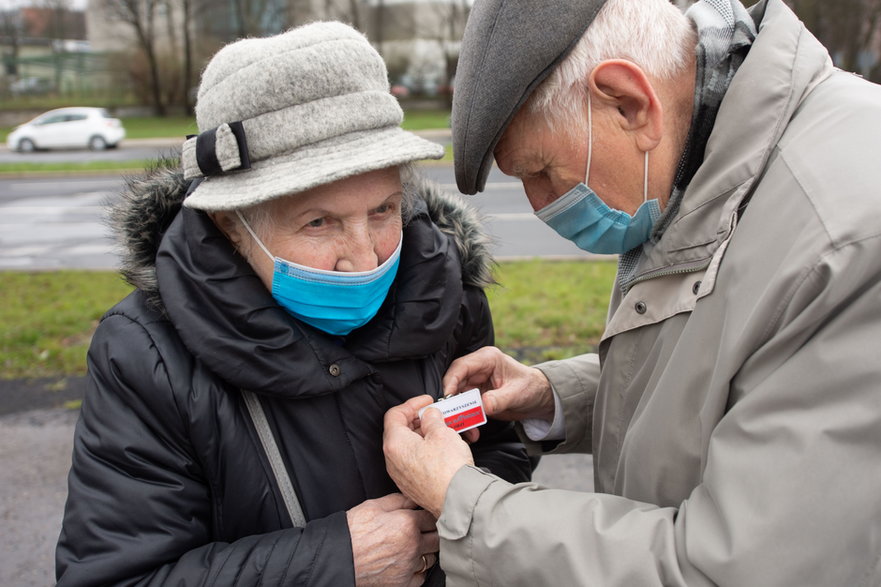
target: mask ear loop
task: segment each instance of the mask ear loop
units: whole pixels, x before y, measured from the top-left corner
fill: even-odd
[[[247,231],[258,245],[273,262],[275,261],[275,257],[271,254],[269,250],[257,236],[249,224],[241,214],[237,208],[235,212],[241,222]]]
[[[592,118],[591,97],[589,87],[587,90],[588,116],[588,153],[585,172],[585,186],[589,185],[589,176],[592,158]]]
[[[648,187],[648,177],[649,155],[649,151],[645,152],[644,177],[644,203],[648,202],[647,201]]]

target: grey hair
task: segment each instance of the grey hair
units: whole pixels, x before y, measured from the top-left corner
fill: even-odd
[[[690,19],[668,0],[608,0],[571,52],[536,90],[527,102],[528,111],[540,114],[551,129],[573,132],[587,127],[582,111],[587,97],[585,80],[602,60],[621,59],[635,63],[649,75],[659,79],[671,79],[686,69],[697,42],[697,35]]]

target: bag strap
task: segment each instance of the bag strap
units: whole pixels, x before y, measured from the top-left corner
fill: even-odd
[[[306,522],[298,497],[286,469],[262,405],[254,392],[242,389],[241,391],[250,416],[267,457],[283,498],[286,508],[294,527],[300,527],[305,526]]]

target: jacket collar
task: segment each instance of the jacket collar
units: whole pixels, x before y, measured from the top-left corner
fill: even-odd
[[[372,321],[343,341],[296,321],[280,308],[247,262],[232,247],[206,214],[184,207],[166,232],[155,261],[158,286],[165,310],[188,350],[213,372],[237,387],[288,398],[313,396],[340,391],[373,372],[370,362],[422,357],[437,351],[449,338],[457,322],[462,291],[458,257],[447,238],[434,227],[424,214],[418,214],[405,228],[401,265],[388,299]]]

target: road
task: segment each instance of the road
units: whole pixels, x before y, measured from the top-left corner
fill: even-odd
[[[36,409],[0,416],[0,586],[39,587],[54,585],[54,547],[60,529],[76,412],[59,409]],[[0,179],[0,270],[48,270],[62,268],[115,269],[118,262],[107,230],[103,223],[107,202],[117,196],[124,182],[121,176],[101,176]],[[495,237],[494,253],[500,259],[537,256],[583,258],[590,256],[559,237],[534,217],[518,183],[493,170],[485,194],[469,198],[486,216],[488,230]],[[593,490],[591,457],[586,455],[545,456],[535,474],[535,480],[544,486],[583,491]],[[30,156],[40,160],[103,157],[150,158],[169,149],[164,145],[144,145],[102,153],[41,153]],[[450,190],[456,191],[451,165],[432,165],[423,167],[424,173]],[[0,163],[7,157],[20,161],[22,156],[0,149]]]
[[[140,140],[136,141],[123,142],[118,148],[102,151],[70,150],[45,151],[29,153],[20,153],[12,152],[5,148],[0,149],[0,163],[81,163],[93,161],[124,161],[153,159],[158,154],[166,154],[172,151],[173,147],[168,140]]]
[[[109,231],[104,224],[107,203],[113,200],[123,188],[124,180],[120,175],[45,177],[0,178],[0,269],[115,269],[118,263]],[[503,175],[495,167],[491,172],[485,193],[465,198],[479,209],[485,217],[487,229],[494,239],[492,251],[498,260],[533,257],[574,258],[595,258],[562,238],[534,216],[518,182]],[[449,191],[457,193],[451,164],[430,164],[421,166],[423,173]],[[103,155],[86,152],[53,152],[33,154],[26,157],[94,157]],[[158,144],[154,146],[139,148],[150,156],[169,151],[169,145]],[[6,156],[23,156],[6,152]]]

